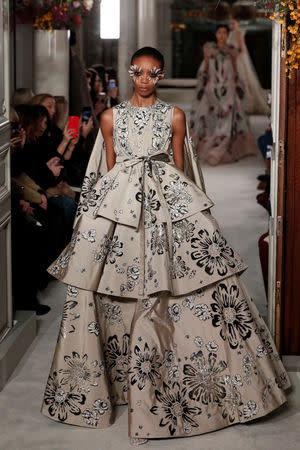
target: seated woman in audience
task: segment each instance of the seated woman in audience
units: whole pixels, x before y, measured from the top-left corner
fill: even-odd
[[[71,196],[65,187],[60,176],[63,168],[63,159],[59,156],[53,156],[53,150],[47,146],[42,138],[47,129],[49,117],[47,109],[40,105],[33,105],[23,119],[23,126],[26,132],[26,142],[22,154],[22,161],[24,172],[32,178],[47,194],[49,204],[55,205],[61,210],[67,227],[70,233],[72,226],[76,209],[76,203],[73,197],[73,190]],[[75,146],[75,142],[71,142],[68,148],[68,153],[71,154]]]
[[[89,147],[86,140],[93,128],[93,117],[91,116],[87,122],[80,120],[79,125],[79,136],[72,140],[73,144],[68,146],[63,156],[64,158],[64,176],[70,185],[75,186],[81,186],[83,181],[88,161],[90,156]],[[68,101],[62,96],[55,97],[56,105],[56,112],[54,118],[54,124],[63,131],[68,121]]]
[[[31,105],[41,105],[45,107],[48,111],[49,117],[47,125],[47,129],[43,135],[42,139],[47,146],[52,148],[53,152],[57,151],[59,154],[63,154],[70,140],[71,136],[66,127],[62,130],[57,126],[54,119],[56,112],[56,102],[54,96],[48,93],[44,93],[35,96],[31,101]]]
[[[49,278],[46,269],[54,254],[58,255],[62,248],[63,242],[56,248],[56,252],[49,252],[47,246],[50,241],[49,228],[45,227],[44,224],[38,221],[34,212],[33,203],[39,208],[47,209],[47,199],[39,187],[26,174],[22,173],[20,164],[14,164],[18,159],[18,155],[23,149],[25,143],[26,135],[19,122],[19,117],[12,106],[10,112],[11,133],[10,146],[11,151],[12,217],[12,266],[14,309],[33,310],[39,315],[45,314],[50,310],[50,306],[38,304],[37,295],[37,291],[46,285]],[[53,239],[50,246],[53,250]]]
[[[104,88],[103,83],[100,78],[97,71],[93,68],[89,68],[89,72],[91,73],[91,88],[90,93],[95,115],[99,121],[101,113],[105,110],[106,106],[105,102],[106,98],[106,93],[104,92]]]
[[[15,90],[12,96],[11,104],[14,107],[21,104],[29,104],[32,99],[34,96],[34,94],[31,89],[27,88],[20,88]]]

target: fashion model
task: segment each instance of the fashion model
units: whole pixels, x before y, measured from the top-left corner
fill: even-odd
[[[133,445],[139,445],[150,439],[198,435],[237,423],[244,423],[268,414],[286,401],[284,391],[290,384],[269,332],[239,277],[247,266],[222,235],[217,223],[210,213],[213,203],[206,194],[183,111],[156,98],[156,84],[164,75],[164,58],[157,50],[146,46],[133,55],[129,71],[135,91],[130,99],[103,113],[99,133],[85,176],[71,243],[49,269],[50,273],[68,285],[59,336],[42,406],[43,414],[59,422],[93,428],[106,428],[114,422],[116,405],[128,404],[129,436]]]
[[[245,96],[244,102],[245,110],[248,114],[255,114],[266,115],[270,114],[270,109],[267,103],[267,95],[261,87],[258,77],[251,59],[245,42],[245,32],[239,28],[239,20],[232,18],[229,23],[230,28],[231,30],[228,37],[227,43],[235,47],[239,52],[237,59],[237,71],[243,84]]]
[[[204,59],[199,68],[197,76],[198,82],[195,93],[195,99],[192,106],[190,124],[197,152],[200,160],[211,165],[215,165],[234,162],[246,156],[259,153],[257,147],[250,130],[246,114],[243,108],[244,90],[237,72],[237,60],[238,50],[227,44],[229,30],[227,25],[218,25],[215,35],[217,42],[209,42],[204,45]]]

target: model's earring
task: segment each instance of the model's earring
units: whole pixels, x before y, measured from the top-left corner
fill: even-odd
[[[139,76],[140,78],[140,76],[142,72],[142,68],[136,65],[131,65],[128,71],[129,75],[133,80],[134,82],[136,81]]]

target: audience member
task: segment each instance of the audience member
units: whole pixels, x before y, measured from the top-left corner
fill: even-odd
[[[12,106],[15,107],[18,105],[23,104],[29,104],[32,99],[34,96],[34,94],[31,89],[27,88],[19,88],[14,91],[11,102]]]

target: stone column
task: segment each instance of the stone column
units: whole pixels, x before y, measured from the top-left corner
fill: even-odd
[[[157,47],[157,25],[158,21],[157,10],[157,0],[138,0],[138,48],[146,46]]]
[[[55,30],[54,32],[41,30],[34,30],[33,47],[33,89],[35,94],[45,93],[49,93],[53,95],[62,95],[69,101],[69,59],[70,55],[69,40],[69,30]]]
[[[122,100],[129,98],[132,92],[131,83],[128,74],[128,68],[130,64],[130,59],[132,55],[137,49],[137,0],[121,0],[120,23],[120,36],[118,48],[118,69],[119,91],[119,98]]]

